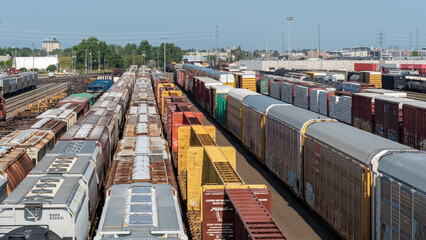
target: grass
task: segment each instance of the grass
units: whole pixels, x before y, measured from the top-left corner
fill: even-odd
[[[60,72],[63,72],[63,70],[67,70],[65,71],[70,72],[72,68],[72,57],[58,57],[59,61],[59,64]]]

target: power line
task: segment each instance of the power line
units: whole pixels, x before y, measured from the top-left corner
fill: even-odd
[[[191,30],[175,31],[155,32],[143,32],[117,33],[110,33],[112,32],[106,33],[98,33],[72,32],[58,32],[48,31],[32,30],[12,29],[6,28],[2,28],[2,30],[4,30],[16,32],[25,32],[42,33],[61,34],[87,34],[106,35],[121,35],[126,34],[130,35],[147,34],[161,34],[180,33],[184,33],[202,31],[210,31],[210,29],[209,28],[205,29],[195,29]]]
[[[109,37],[102,37],[100,38],[107,39],[133,39],[138,38],[151,39],[155,39],[159,37],[160,36],[134,36],[130,37],[126,36],[115,37],[111,37],[107,36]],[[25,34],[14,33],[11,33],[3,32],[4,31],[0,32],[0,35],[9,35],[16,36],[35,37],[46,37],[46,35]],[[78,39],[93,36],[93,33],[92,35],[88,34],[89,35],[73,36],[67,36],[55,35],[56,38],[69,39]],[[203,34],[205,33],[201,34],[187,34],[179,36],[180,35],[170,36],[173,37],[192,36],[208,36],[209,34],[210,33]]]

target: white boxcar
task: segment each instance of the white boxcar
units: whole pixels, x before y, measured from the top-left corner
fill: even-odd
[[[50,174],[43,176],[27,176],[22,182],[3,202],[0,206],[0,235],[7,239],[19,233],[26,239],[31,236],[31,232],[22,229],[23,226],[40,227],[44,227],[48,226],[48,230],[62,239],[73,239],[80,240],[87,239],[89,222],[89,208],[87,199],[88,189],[82,177],[66,176],[61,176],[57,174]],[[33,232],[34,236],[38,232]]]

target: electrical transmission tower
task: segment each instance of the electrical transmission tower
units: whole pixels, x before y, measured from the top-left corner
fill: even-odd
[[[384,34],[381,29],[379,34],[378,32],[380,47],[380,60],[383,60],[383,53],[382,55],[383,49]]]

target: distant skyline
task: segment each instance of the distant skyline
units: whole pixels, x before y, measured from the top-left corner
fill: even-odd
[[[284,17],[288,15],[294,16],[291,26],[291,49],[318,48],[318,24],[321,24],[321,50],[333,50],[357,46],[370,46],[379,47],[378,34],[381,28],[385,35],[383,47],[396,46],[409,49],[411,29],[411,47],[416,50],[417,24],[419,31],[419,48],[426,47],[426,24],[422,25],[425,19],[423,11],[426,7],[426,0],[411,0],[403,2],[394,0],[366,0],[352,1],[330,0],[320,1],[316,0],[294,1],[273,0],[267,1],[238,0],[228,1],[182,0],[184,1],[160,0],[153,1],[133,0],[116,1],[108,0],[74,1],[48,0],[39,1],[27,0],[0,0],[0,47],[25,47],[41,49],[43,39],[56,37],[62,44],[62,48],[67,48],[77,44],[83,39],[94,36],[110,44],[138,43],[142,40],[148,40],[154,46],[162,43],[161,37],[167,37],[169,42],[174,43],[184,49],[194,48],[199,49],[207,49],[216,45],[215,30],[217,24],[219,32],[218,44],[219,48],[240,46],[246,50],[264,49],[267,43],[270,50],[282,50],[282,29],[285,33],[285,50],[288,51],[288,23]]]

